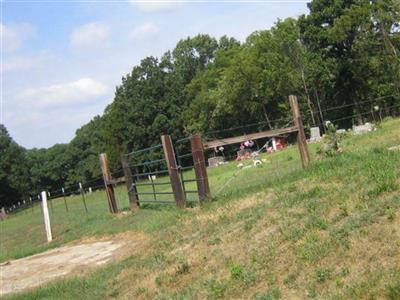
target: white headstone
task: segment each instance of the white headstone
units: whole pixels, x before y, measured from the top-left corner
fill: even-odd
[[[217,157],[212,157],[208,159],[208,163],[209,167],[215,167],[219,165],[219,163],[224,161],[224,157],[222,156],[215,156]]]
[[[311,127],[310,130],[310,134],[311,134],[310,138],[310,142],[317,142],[321,140],[320,129],[319,127]]]
[[[373,131],[374,129],[374,125],[370,123],[365,123],[364,125],[354,126],[353,125],[353,130],[354,134],[362,134]]]

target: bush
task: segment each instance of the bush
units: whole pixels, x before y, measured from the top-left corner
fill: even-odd
[[[330,121],[326,121],[325,124],[326,129],[325,142],[322,149],[319,149],[317,153],[322,155],[325,157],[332,157],[343,151],[340,147],[340,143],[344,135],[337,133],[337,126],[333,125]]]

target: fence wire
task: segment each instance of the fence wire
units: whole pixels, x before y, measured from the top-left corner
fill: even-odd
[[[130,162],[129,166],[133,174],[136,193],[141,202],[174,203],[166,162],[163,151],[162,144],[158,144],[142,149],[133,151],[127,154]],[[349,121],[353,124],[357,123],[357,119],[362,117],[363,121],[378,122],[387,117],[400,115],[400,104],[395,103],[388,105],[384,100],[391,98],[395,99],[395,95],[387,95],[359,102],[345,104],[333,107],[323,108],[313,113],[317,115],[322,113],[322,119],[315,124],[323,129],[324,113],[338,111],[338,116],[328,120],[336,125],[344,121]],[[53,212],[61,207],[65,213],[69,213],[77,205],[71,205],[71,199],[78,200],[80,194],[81,210],[89,214],[93,206],[92,199],[88,200],[90,194],[104,189],[104,181],[102,176],[81,183],[77,182],[55,190],[48,191],[49,210]],[[193,169],[193,159],[190,144],[190,137],[186,137],[175,142],[175,152],[184,191],[188,201],[197,200],[196,180]],[[233,132],[243,134],[265,130],[277,125],[292,121],[290,115],[282,118],[248,124],[240,125],[207,132],[203,134],[203,140],[207,140],[231,136]],[[16,203],[5,209],[8,214],[16,213],[22,210],[33,213],[40,207],[41,198],[39,192],[32,194],[24,200]],[[237,158],[237,149],[233,146],[226,146],[216,155],[222,155],[225,162]],[[339,116],[343,109],[355,108],[361,106],[364,111],[345,116]],[[261,139],[256,146],[259,152],[270,141],[266,139]],[[123,170],[119,169],[110,174],[115,178],[124,177]],[[290,135],[285,136],[291,143]],[[107,209],[106,201],[103,209]],[[126,195],[121,198],[127,199]]]

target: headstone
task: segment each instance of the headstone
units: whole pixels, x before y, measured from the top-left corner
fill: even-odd
[[[342,134],[346,133],[346,130],[344,129],[339,129],[335,132],[338,134]]]
[[[208,163],[209,167],[214,167],[219,165],[219,164],[224,162],[224,157],[220,156],[215,156],[217,157],[212,157],[208,159]]]
[[[362,134],[373,131],[375,128],[373,124],[369,123],[365,123],[364,125],[354,126],[353,127],[353,133],[357,135]]]
[[[310,130],[310,134],[311,134],[310,138],[310,142],[319,142],[321,140],[320,129],[319,127],[311,127]]]
[[[89,193],[92,193],[92,187],[89,187]]]

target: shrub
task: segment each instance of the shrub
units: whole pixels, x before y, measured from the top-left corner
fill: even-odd
[[[340,143],[344,135],[337,133],[337,126],[333,125],[330,121],[326,121],[325,123],[326,131],[325,142],[323,146],[323,148],[318,150],[318,154],[320,154],[324,156],[325,157],[330,157],[334,156],[342,151],[340,147]]]

